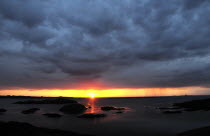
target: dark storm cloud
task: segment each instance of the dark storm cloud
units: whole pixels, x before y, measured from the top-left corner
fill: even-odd
[[[15,21],[19,21],[23,23],[28,26],[32,26],[40,24],[45,18],[46,17],[43,10],[44,9],[43,5],[44,1],[39,0],[35,2],[35,1],[20,0],[20,1],[13,0],[9,2],[5,0],[3,0],[2,2],[1,0],[0,9],[1,14],[5,19],[9,19]]]
[[[81,81],[99,81],[104,83],[113,87],[167,87],[200,86],[209,87],[210,81],[209,69],[210,67],[210,41],[209,37],[210,33],[210,0],[173,0],[169,1],[163,0],[105,0],[107,1],[99,0],[39,0],[35,1],[29,0],[0,0],[0,88],[14,87],[33,88],[69,88],[80,85]]]

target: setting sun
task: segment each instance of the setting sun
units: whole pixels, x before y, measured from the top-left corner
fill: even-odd
[[[96,91],[92,89],[91,89],[89,94],[90,98],[95,98],[96,94]]]

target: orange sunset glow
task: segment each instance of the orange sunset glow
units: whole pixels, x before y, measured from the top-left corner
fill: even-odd
[[[0,95],[6,95],[25,96],[39,96],[56,97],[60,96],[67,97],[86,97],[90,98],[101,97],[139,97],[158,96],[169,96],[188,95],[201,95],[206,94],[208,89],[207,88],[197,87],[183,87],[181,88],[143,88],[145,89],[137,88],[130,88],[110,89],[89,89],[85,90],[79,89],[61,90],[57,89],[53,90],[42,90],[29,90],[25,89],[21,90],[4,90],[0,91]]]

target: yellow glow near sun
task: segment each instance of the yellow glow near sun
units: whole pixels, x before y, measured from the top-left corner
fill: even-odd
[[[180,95],[184,95],[188,94],[193,95],[204,94],[208,94],[210,93],[208,88],[194,87],[184,87],[182,88],[143,88],[145,89],[139,88],[131,88],[111,89],[105,89],[97,90],[99,89],[75,90],[77,89],[61,90],[58,89],[54,90],[43,90],[45,89],[39,90],[26,90],[28,89],[22,90],[0,90],[0,95],[11,95],[30,96],[39,96],[56,97],[60,96],[65,97],[84,97],[88,98],[109,97],[129,97],[148,96],[163,96]]]
[[[95,98],[96,94],[96,90],[92,89],[91,90],[90,88],[89,93],[90,98]]]

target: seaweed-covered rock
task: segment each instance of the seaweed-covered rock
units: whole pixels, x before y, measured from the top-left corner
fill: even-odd
[[[84,112],[87,108],[83,105],[78,103],[74,103],[76,104],[71,104],[65,105],[59,110],[65,113],[72,114],[76,114]]]
[[[77,103],[77,101],[64,98],[59,98],[55,99],[51,99],[39,100],[34,100],[20,101],[13,103],[16,104],[66,104],[73,103]]]
[[[103,106],[105,107],[101,107],[101,110],[105,111],[116,110],[125,110],[125,108],[121,107],[117,107],[107,106]]]
[[[5,112],[8,110],[1,108],[0,111],[0,113]]]
[[[94,119],[95,118],[99,118],[106,117],[106,114],[97,114],[93,113],[89,113],[87,114],[83,114],[77,117],[80,118],[90,118]]]
[[[41,109],[37,108],[30,108],[32,109],[24,110],[21,112],[24,114],[32,114]]]
[[[57,118],[62,117],[62,115],[55,113],[46,113],[42,115],[52,118]]]

